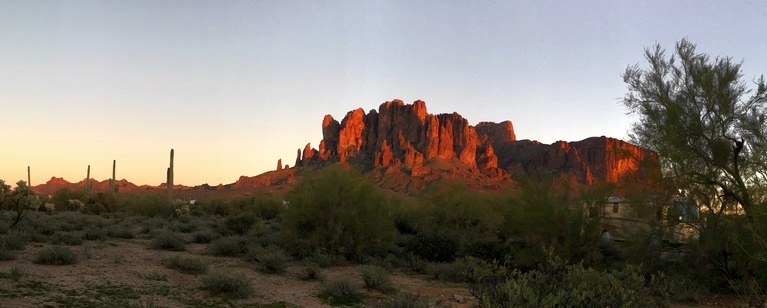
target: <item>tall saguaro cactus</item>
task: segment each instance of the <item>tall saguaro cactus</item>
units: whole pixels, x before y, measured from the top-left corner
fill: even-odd
[[[167,176],[168,198],[169,202],[173,203],[173,197],[174,175],[174,171],[173,167],[174,157],[174,151],[175,150],[171,149],[170,154],[170,165],[168,169],[167,170]]]
[[[91,190],[90,173],[90,165],[88,165],[87,170],[87,174],[86,178],[85,187],[86,194],[90,194]]]
[[[27,185],[30,187],[32,187],[31,182],[31,172],[30,167],[29,165],[27,169],[28,173],[28,178]]]
[[[110,180],[110,186],[109,186],[111,191],[116,193],[117,192],[116,177],[116,160],[113,160],[112,177]]]

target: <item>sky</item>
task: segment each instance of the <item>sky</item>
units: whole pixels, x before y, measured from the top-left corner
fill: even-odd
[[[366,112],[394,99],[425,101],[430,114],[459,112],[473,125],[481,121],[512,121],[518,139],[532,139],[546,143],[581,140],[595,135],[625,139],[634,119],[620,102],[627,89],[620,76],[630,64],[645,67],[644,49],[658,43],[672,51],[676,42],[685,38],[698,45],[698,51],[742,61],[745,80],[767,73],[767,4],[762,1],[12,1],[0,0],[0,178],[11,184],[27,177],[26,168],[31,165],[33,186],[56,176],[74,182],[85,178],[88,164],[93,178],[103,181],[111,176],[111,160],[117,160],[117,178],[140,184],[157,185],[164,182],[171,148],[175,149],[175,183],[187,185],[231,183],[241,176],[253,176],[276,168],[278,158],[292,166],[297,150],[310,142],[316,149],[321,139],[322,116],[330,114],[340,121],[347,111],[362,107]]]

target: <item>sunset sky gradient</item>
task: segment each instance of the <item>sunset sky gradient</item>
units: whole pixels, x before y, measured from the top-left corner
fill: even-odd
[[[628,65],[639,63],[644,67],[643,49],[657,42],[671,50],[677,41],[686,37],[702,52],[742,60],[746,81],[767,72],[767,3],[758,1],[213,1],[0,1],[0,125],[3,135],[0,151],[0,179],[13,183],[26,177],[26,168],[31,165],[33,186],[56,176],[72,181],[82,180],[90,163],[92,177],[103,181],[111,176],[111,161],[116,158],[118,179],[153,185],[164,183],[170,148],[175,148],[175,183],[187,185],[232,183],[241,175],[251,176],[274,169],[279,158],[292,166],[296,151],[310,141],[315,149],[320,142],[322,117],[328,112],[340,121],[347,111],[360,107],[367,111],[397,97],[407,102],[424,99],[430,113],[458,112],[474,124],[480,121],[513,121],[517,137],[549,143],[559,140],[574,141],[602,135],[624,139],[632,119],[618,100],[627,92],[620,76]]]

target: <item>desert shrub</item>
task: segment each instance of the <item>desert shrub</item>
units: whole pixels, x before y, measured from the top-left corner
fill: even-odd
[[[470,264],[464,259],[458,259],[451,263],[441,262],[432,262],[427,264],[424,271],[434,279],[455,282],[467,282],[471,279],[470,275],[472,268]]]
[[[85,240],[93,241],[106,240],[108,237],[106,230],[100,228],[95,226],[88,226],[83,229],[82,234],[82,238]]]
[[[248,250],[246,257],[247,260],[253,262],[257,262],[259,270],[265,273],[281,273],[285,271],[288,259],[284,251],[278,247],[272,246],[265,247],[255,246]]]
[[[665,290],[651,288],[647,285],[660,285],[657,277],[647,279],[639,273],[636,267],[628,267],[621,271],[603,271],[584,267],[580,264],[570,266],[555,260],[549,267],[530,271],[523,273],[515,269],[511,270],[503,268],[501,276],[495,275],[502,267],[496,267],[483,277],[474,275],[471,282],[472,293],[482,302],[483,307],[650,307],[666,306]]]
[[[382,301],[375,307],[382,308],[425,308],[430,307],[428,301],[416,294],[408,293],[406,292],[396,293],[393,297],[386,299]]]
[[[170,257],[163,260],[163,264],[167,267],[171,269],[177,270],[183,273],[190,274],[204,274],[207,270],[208,266],[206,262],[201,259],[192,257],[185,257],[177,255]]]
[[[423,232],[414,236],[409,242],[406,247],[406,251],[412,253],[421,258],[433,262],[451,262],[454,260],[459,248],[458,240],[454,237],[441,232]]]
[[[387,293],[393,290],[394,288],[389,272],[385,269],[379,266],[367,265],[358,267],[358,271],[362,277],[364,284],[367,289],[373,289],[378,290],[382,292]]]
[[[12,281],[16,283],[20,281],[27,274],[21,267],[17,266],[13,266],[11,269],[10,273],[10,277]]]
[[[497,239],[482,239],[466,244],[462,251],[462,255],[466,257],[473,257],[487,261],[492,261],[494,260],[503,261],[510,251],[509,246]]]
[[[227,228],[231,234],[243,235],[247,233],[253,226],[257,222],[257,217],[252,213],[248,212],[244,212],[232,217],[227,217],[224,222]]]
[[[34,261],[35,264],[52,265],[67,265],[77,263],[77,255],[72,251],[68,248],[61,246],[53,246],[39,251]]]
[[[176,231],[183,233],[191,233],[195,231],[198,227],[198,225],[194,223],[190,222],[183,222],[177,221],[179,222],[174,223],[173,228]],[[179,220],[183,219],[184,218],[179,218]],[[187,216],[181,216],[184,217],[189,217]]]
[[[179,235],[175,233],[169,232],[162,232],[150,240],[149,247],[155,249],[175,251],[181,251],[185,250],[185,240]]]
[[[147,234],[152,232],[153,231],[158,230],[163,228],[168,224],[168,220],[164,218],[158,217],[152,217],[152,218],[144,220],[141,224],[142,229],[141,232]]]
[[[230,236],[228,237],[223,237],[215,240],[210,243],[207,248],[210,253],[217,256],[237,256],[244,253],[248,251],[248,243],[247,239],[241,236]]]
[[[214,231],[209,229],[204,229],[206,230],[201,230],[193,233],[192,238],[193,236],[193,242],[196,243],[205,244],[210,243],[215,240],[221,237],[222,236],[218,233]]]
[[[69,206],[69,200],[85,200],[85,192],[81,190],[73,191],[67,188],[62,188],[54,192],[50,201],[56,204],[56,211],[61,212],[69,210],[73,210]]]
[[[202,277],[201,282],[204,288],[214,295],[221,295],[230,296],[236,298],[246,298],[250,296],[253,291],[250,280],[245,276],[241,274],[231,274],[220,272],[215,272]]]
[[[114,225],[107,230],[107,235],[112,238],[132,239],[136,237],[133,231],[128,227],[124,226]]]
[[[26,244],[26,243],[23,237],[15,233],[9,233],[11,234],[0,235],[0,247],[4,247],[9,250],[23,250]]]
[[[305,176],[288,196],[289,206],[282,216],[282,231],[285,239],[306,239],[313,248],[324,248],[330,253],[344,256],[349,259],[360,260],[367,255],[384,255],[393,242],[396,232],[392,215],[388,205],[388,200],[375,184],[353,171],[345,171],[341,167],[335,166],[322,169],[316,176]]]
[[[51,237],[51,243],[55,245],[70,245],[68,246],[81,245],[83,242],[83,237],[81,233],[77,232],[61,232],[56,234]]]
[[[302,280],[318,280],[322,279],[322,275],[320,266],[315,263],[309,262],[311,263],[307,263],[300,271],[299,274],[299,278]]]
[[[348,262],[343,256],[328,254],[322,249],[316,249],[302,259],[306,263],[312,263],[317,264],[319,267],[326,268],[324,267],[339,266],[344,264]]]
[[[14,251],[11,250],[4,246],[0,246],[0,261],[8,261],[16,259],[16,255]]]
[[[362,298],[360,285],[347,276],[336,276],[325,281],[322,285],[320,297],[326,304],[337,306],[343,305],[346,306],[352,305],[358,303]]]
[[[123,195],[121,194],[123,206],[126,212],[135,215],[139,215],[151,217],[171,217],[174,213],[174,209],[168,205],[167,195],[161,194],[149,194],[127,195]]]

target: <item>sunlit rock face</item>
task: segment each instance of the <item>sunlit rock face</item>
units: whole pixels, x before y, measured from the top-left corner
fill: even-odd
[[[511,182],[513,177],[522,175],[532,169],[541,168],[571,178],[584,185],[590,185],[598,181],[615,182],[625,177],[637,180],[642,180],[657,171],[657,156],[652,152],[617,139],[602,137],[596,137],[574,142],[559,141],[549,145],[529,140],[517,140],[513,125],[509,120],[500,123],[481,122],[474,127],[458,113],[433,115],[428,113],[425,102],[418,100],[409,105],[400,100],[391,100],[366,113],[362,108],[348,112],[340,123],[330,115],[326,115],[321,123],[323,136],[318,150],[312,149],[308,143],[303,150],[303,157],[297,160],[296,166],[324,165],[330,162],[349,163],[369,172],[375,172],[387,176],[395,174],[399,177],[407,176],[428,179],[445,175],[462,178],[483,187],[496,186],[497,182]],[[649,160],[653,162],[647,166],[641,163]]]

